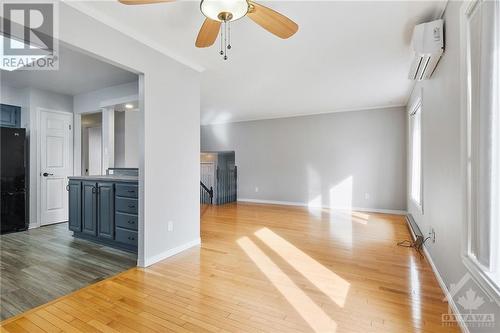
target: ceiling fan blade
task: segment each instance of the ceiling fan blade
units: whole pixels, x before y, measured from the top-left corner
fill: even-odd
[[[251,6],[247,15],[256,23],[268,31],[281,38],[286,39],[290,37],[295,34],[298,30],[298,25],[294,22],[285,16],[271,9],[253,2],[249,2]]]
[[[121,3],[127,5],[138,5],[149,4],[162,3],[173,2],[176,0],[117,0]]]
[[[220,30],[221,22],[213,20],[206,18],[200,30],[195,43],[196,47],[201,48],[208,47],[214,44],[215,40],[216,40]]]

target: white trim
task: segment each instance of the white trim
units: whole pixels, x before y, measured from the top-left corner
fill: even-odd
[[[427,248],[424,244],[423,251],[429,263],[440,286],[443,292],[447,299],[449,306],[453,312],[457,316],[455,317],[460,319],[458,322],[460,328],[462,332],[466,333],[470,332],[462,317],[458,308],[447,287],[436,266],[433,261],[431,256],[427,249]]]
[[[312,206],[307,203],[301,202],[280,201],[272,200],[251,199],[247,198],[238,198],[237,201],[240,202],[277,205],[294,206],[300,207],[319,208],[335,210],[345,210],[365,212],[379,213],[399,215],[406,215],[408,211],[402,210],[381,209],[375,208],[352,207],[347,209],[336,208],[332,208],[328,206],[315,206],[317,205]]]
[[[136,101],[140,98],[138,94],[134,94],[134,95],[125,96],[117,98],[106,100],[103,101],[99,103],[99,107],[101,108],[105,108],[119,104],[124,104],[130,102]]]
[[[462,230],[461,252],[462,258],[467,257],[470,249],[469,238],[470,233],[469,220],[469,214],[468,203],[470,202],[469,193],[469,177],[468,158],[469,142],[468,138],[469,128],[468,114],[469,92],[468,83],[469,79],[468,74],[467,56],[468,42],[467,34],[466,14],[473,3],[472,1],[465,1],[460,8],[460,15],[459,19],[460,29],[460,91],[461,98],[460,100],[461,108],[461,139],[460,137],[461,148],[462,190],[465,195],[463,205],[462,216],[464,216]]]
[[[462,256],[462,261],[465,266],[471,274],[475,281],[477,283],[481,286],[496,303],[496,304],[500,306],[500,287],[493,282],[491,277],[485,272],[488,270],[475,260],[466,254],[465,256]]]
[[[158,254],[149,258],[145,258],[144,260],[138,260],[138,266],[141,267],[147,267],[152,265],[165,259],[175,255],[188,249],[192,247],[197,246],[201,244],[201,238],[199,238],[181,245]]]
[[[136,31],[125,24],[116,20],[108,15],[104,14],[100,11],[95,9],[84,3],[84,1],[66,1],[64,3],[83,13],[101,22],[108,26],[117,30],[143,44],[167,56],[180,63],[185,65],[198,72],[204,72],[205,68],[183,57],[151,39],[150,37]]]
[[[374,106],[362,108],[351,108],[339,109],[331,111],[317,112],[308,113],[290,114],[279,115],[271,116],[265,116],[252,118],[252,117],[236,119],[229,119],[224,121],[206,122],[202,122],[200,126],[206,126],[224,124],[245,122],[265,120],[269,120],[287,118],[291,118],[312,116],[316,116],[330,114],[335,113],[350,112],[363,111],[383,109],[400,108],[405,108],[408,106],[405,104],[396,104],[394,105],[386,105]]]

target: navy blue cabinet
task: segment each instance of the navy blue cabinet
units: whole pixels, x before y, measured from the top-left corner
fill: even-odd
[[[90,177],[83,180],[78,177],[71,177],[68,187],[69,197],[69,227],[75,237],[83,238],[133,252],[137,252],[138,236],[138,183],[118,183],[107,181],[94,180]]]
[[[70,181],[68,185],[69,199],[69,229],[73,231],[80,232],[82,229],[82,225],[81,220],[82,216],[81,201],[81,190],[82,192],[81,182],[77,181]]]
[[[97,234],[97,188],[95,182],[82,182],[82,232],[86,234],[96,236]],[[72,201],[70,199],[70,204]]]
[[[20,127],[20,123],[21,109],[19,106],[15,106],[3,104],[0,104],[0,126],[9,127],[19,128]]]
[[[98,194],[98,224],[98,236],[104,238],[113,239],[114,235],[114,183],[97,183]]]

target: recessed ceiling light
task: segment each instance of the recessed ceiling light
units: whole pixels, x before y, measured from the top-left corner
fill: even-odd
[[[129,103],[130,104],[125,104],[125,108],[130,109],[131,109],[135,106],[134,105]]]

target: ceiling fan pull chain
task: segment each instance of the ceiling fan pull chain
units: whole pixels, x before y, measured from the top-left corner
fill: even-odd
[[[228,47],[227,38],[227,21],[224,21],[224,43],[225,47],[224,52],[224,60],[226,60],[228,59],[227,54],[227,45]]]
[[[222,56],[224,54],[223,49],[223,29],[221,29],[220,34],[220,55]]]
[[[227,48],[230,49],[231,49],[231,29],[230,25],[231,27],[231,22],[228,22],[228,44]]]

